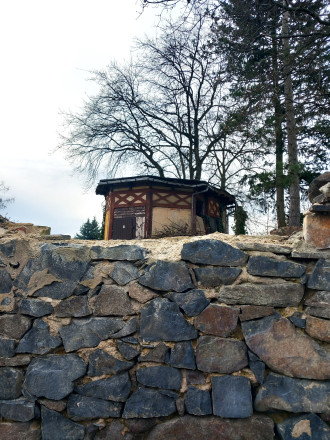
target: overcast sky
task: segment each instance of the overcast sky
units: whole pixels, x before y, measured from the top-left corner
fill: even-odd
[[[75,234],[86,220],[95,216],[100,221],[103,196],[95,196],[95,188],[86,193],[81,178],[73,175],[69,164],[59,152],[51,154],[58,142],[58,133],[61,129],[60,110],[78,110],[84,98],[92,91],[88,71],[103,68],[113,59],[120,61],[129,57],[134,37],[152,33],[153,25],[158,21],[155,10],[149,10],[140,15],[140,7],[136,0],[17,0],[0,2],[1,67],[0,73],[1,119],[0,178],[11,189],[7,195],[16,199],[2,214],[17,222],[28,222],[52,227],[52,233]]]

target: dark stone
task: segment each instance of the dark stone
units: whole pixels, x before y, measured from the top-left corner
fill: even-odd
[[[22,398],[23,399],[9,400],[4,400],[0,401],[0,414],[3,418],[11,420],[23,422],[27,422],[31,420],[35,417],[35,403]]]
[[[324,172],[314,179],[311,183],[308,190],[308,197],[311,203],[313,202],[314,198],[321,194],[320,188],[330,181],[330,172]]]
[[[119,351],[125,359],[129,361],[135,358],[140,355],[140,349],[135,347],[133,347],[130,345],[121,341],[117,341],[117,347]]]
[[[13,339],[8,339],[0,337],[0,357],[12,357],[15,355],[15,351],[16,341]]]
[[[141,309],[140,332],[141,338],[147,341],[178,341],[195,339],[197,336],[197,332],[195,328],[185,320],[177,305],[164,298],[156,298],[148,303]]]
[[[9,400],[18,398],[21,394],[22,385],[24,377],[23,371],[19,369],[15,368],[7,367],[2,367],[0,370],[0,400]]]
[[[185,414],[185,410],[184,399],[182,397],[178,397],[175,402],[176,402],[176,405],[177,411],[180,417],[184,415]]]
[[[330,363],[330,354],[313,340],[313,339],[296,329],[288,319],[284,318],[279,314],[275,314],[255,321],[247,321],[242,323],[242,330],[245,337],[245,341],[252,352],[259,356],[260,359],[265,362],[268,367],[273,370],[289,376],[316,379],[322,380],[330,378],[329,361]]]
[[[230,307],[217,305],[218,304],[210,304],[202,313],[195,318],[194,325],[196,328],[204,333],[213,335],[217,336],[226,337],[230,335],[235,329],[237,325],[239,310]]]
[[[221,376],[221,377],[212,377],[212,388],[213,410],[213,414],[224,418],[244,418],[252,416],[253,411],[250,380],[248,378],[241,376]]]
[[[133,434],[138,434],[143,433],[150,430],[151,428],[157,424],[156,420],[152,418],[148,419],[129,419],[126,421],[126,425]]]
[[[323,205],[317,204],[313,204],[310,209],[310,212],[321,213],[326,213],[326,214],[330,213],[330,204],[321,204]]]
[[[13,257],[15,252],[16,246],[16,244],[14,240],[4,243],[1,243],[0,246],[0,252],[8,258]]]
[[[195,316],[202,312],[208,305],[210,301],[207,299],[203,290],[194,289],[187,292],[181,293],[173,292],[165,295],[165,297],[176,303],[184,312],[188,316]]]
[[[130,321],[126,321],[126,322],[123,328],[117,332],[113,333],[111,336],[111,338],[116,339],[125,337],[131,334],[136,332],[138,329],[138,325],[137,318],[133,317],[135,318],[130,319]]]
[[[20,306],[20,311],[22,314],[29,315],[35,317],[40,317],[51,314],[53,313],[54,309],[51,303],[46,302],[41,300],[33,299],[23,299]]]
[[[304,274],[306,269],[304,265],[299,264],[288,261],[281,261],[273,258],[262,256],[250,256],[247,268],[248,273],[254,275],[274,277],[291,278],[299,278]]]
[[[259,384],[262,384],[264,380],[265,370],[265,364],[253,353],[249,350],[248,351],[249,366]]]
[[[119,402],[125,402],[130,393],[131,389],[131,382],[128,374],[129,373],[126,372],[113,376],[107,379],[102,379],[86,383],[75,387],[74,391],[80,395]]]
[[[310,315],[328,319],[330,319],[330,292],[324,291],[317,291],[314,296],[305,301],[305,305],[307,305],[305,312]]]
[[[131,433],[125,432],[126,430],[124,425],[118,420],[113,420],[111,423],[104,428],[97,432],[94,438],[96,440],[140,440],[140,437],[136,437],[136,436],[133,437]]]
[[[0,336],[15,339],[20,339],[26,332],[30,328],[32,323],[31,319],[24,316],[16,315],[2,315],[0,318]]]
[[[169,363],[172,367],[189,369],[196,370],[196,364],[195,360],[194,351],[191,341],[186,341],[182,342],[177,342],[171,352]]]
[[[223,284],[225,285],[232,284],[240,274],[242,271],[242,269],[235,267],[202,267],[200,268],[195,268],[194,271],[197,281],[201,283],[205,287],[215,287],[219,286]]]
[[[207,239],[183,244],[181,255],[181,259],[197,264],[220,266],[243,266],[246,262],[249,256],[240,250],[220,241],[212,239]]]
[[[135,345],[139,345],[139,341],[138,338],[132,336],[128,336],[126,337],[122,337],[121,340],[122,341],[126,343]],[[137,318],[133,318],[134,321]]]
[[[268,306],[281,307],[298,306],[302,299],[304,294],[304,287],[300,284],[289,282],[283,282],[285,283],[271,284],[254,284],[250,283],[232,286],[224,286],[220,288],[218,300],[227,304],[239,305],[237,304],[248,305]]]
[[[55,400],[61,400],[73,391],[74,386],[73,381],[84,375],[86,371],[86,365],[84,361],[75,354],[69,355],[46,355],[46,356],[33,359],[27,370],[26,376],[23,389],[28,394],[38,397],[44,397]]]
[[[131,263],[125,262],[117,262],[114,264],[114,268],[110,274],[110,277],[118,284],[122,286],[127,284],[132,281],[138,278],[139,278],[139,272],[137,268]]]
[[[176,262],[158,261],[155,263],[147,266],[143,275],[139,279],[139,283],[154,290],[182,292],[194,288],[188,268],[184,262]]]
[[[101,290],[96,299],[94,307],[94,315],[101,316],[105,316],[114,315],[123,316],[133,314],[135,313],[130,299],[125,289],[121,287],[113,285],[108,285],[104,284],[101,289]]]
[[[144,304],[152,299],[156,298],[158,296],[156,293],[145,287],[144,287],[136,282],[132,283],[127,287],[129,296],[139,302]]]
[[[201,385],[205,385],[206,383],[206,379],[205,374],[197,370],[187,370],[186,373],[187,384]]]
[[[275,311],[274,307],[268,306],[259,306],[248,305],[244,306],[240,306],[240,310],[239,318],[241,322],[243,322],[249,320],[257,319],[263,317],[271,315],[275,313]]]
[[[188,389],[185,395],[185,408],[188,414],[192,414],[198,416],[204,415],[208,415],[212,414],[212,404],[210,392],[207,390],[201,390],[197,388],[192,386],[188,386]]]
[[[61,301],[55,308],[55,316],[60,317],[82,317],[90,315],[92,312],[88,304],[88,300],[86,296],[74,296]]]
[[[133,261],[141,260],[145,259],[147,252],[144,248],[134,245],[118,245],[120,246],[109,247],[93,246],[91,249],[91,258],[94,260],[110,260],[114,261],[118,260],[125,261]]]
[[[209,336],[201,336],[198,340],[196,352],[196,363],[199,370],[207,372],[213,372],[227,374],[240,370],[248,365],[247,352],[247,348],[244,342],[232,339]]]
[[[148,440],[157,440],[161,439],[172,440],[186,440],[191,438],[195,440],[273,440],[274,436],[274,423],[269,417],[263,416],[254,416],[244,419],[223,419],[219,417],[210,416],[202,417],[195,417],[187,414],[186,416],[169,420],[157,425],[148,436]]]
[[[255,400],[255,409],[258,411],[271,411],[275,410],[286,411],[295,413],[304,412],[308,412],[321,413],[329,410],[330,400],[330,382],[291,378],[270,372],[263,384],[258,391]]]
[[[275,244],[264,243],[252,242],[247,242],[241,241],[243,242],[236,242],[235,244],[240,250],[247,251],[269,252],[277,254],[281,254],[290,255],[292,250],[292,248],[288,246],[284,246]]]
[[[41,411],[42,422],[41,424],[42,436],[42,440],[83,440],[85,432],[85,427],[70,420],[55,411],[50,410],[42,406]]]
[[[176,407],[174,398],[167,396],[156,390],[144,388],[138,388],[127,401],[124,410],[122,417],[126,419],[135,418],[146,418],[168,416],[176,412]]]
[[[93,317],[88,319],[73,319],[70,325],[64,326],[60,329],[60,334],[62,338],[64,346],[66,352],[71,352],[83,347],[95,347],[103,340],[110,338],[112,334],[123,328],[125,322],[119,318],[102,318]]]
[[[119,402],[114,402],[91,397],[73,394],[71,394],[68,399],[67,406],[67,412],[70,419],[77,421],[84,420],[88,420],[102,418],[116,417],[120,417],[122,409],[123,404]]]
[[[330,291],[330,261],[325,260],[321,258],[317,263],[308,281],[307,287],[311,289],[320,290]]]
[[[106,374],[117,374],[129,370],[133,365],[134,367],[134,362],[128,362],[117,359],[104,351],[98,349],[91,353],[89,358],[88,375],[91,376],[100,376]]]
[[[0,366],[13,367],[19,366],[23,366],[28,365],[31,361],[31,356],[27,355],[17,355],[10,358],[8,358],[0,357]]]
[[[4,269],[0,269],[0,293],[6,293],[10,292],[13,286],[13,283],[10,274]]]
[[[276,424],[277,432],[279,433],[280,439],[285,440],[294,440],[298,439],[303,440],[314,440],[312,439],[321,440],[328,440],[330,437],[330,429],[328,425],[319,417],[315,414],[306,414],[287,419],[284,421]]]
[[[49,325],[41,319],[35,319],[32,329],[28,331],[20,341],[16,350],[17,353],[24,353],[45,354],[49,352],[53,349],[62,345],[62,341],[60,337],[50,335]]]
[[[84,440],[94,440],[96,435],[99,431],[99,425],[96,423],[95,423],[92,422],[86,425],[85,426],[85,433]]]
[[[48,297],[53,299],[62,300],[71,296],[72,296],[77,284],[75,281],[65,281],[61,282],[54,282],[51,284],[43,287],[36,291],[33,295],[35,297]]]
[[[41,440],[41,435],[40,426],[32,422],[18,422],[14,423],[0,423],[0,436],[1,440]]]
[[[295,312],[294,314],[289,317],[289,319],[295,326],[299,328],[303,328],[303,330],[306,326],[306,319],[303,319],[302,317],[302,313],[298,312]]]
[[[180,390],[181,386],[181,373],[178,369],[166,366],[153,366],[149,367],[141,368],[136,371],[136,377],[138,381],[143,385],[150,387],[154,387],[163,389],[176,390]]]
[[[139,356],[138,361],[141,362],[155,362],[164,363],[166,362],[166,358],[169,356],[170,348],[163,343],[161,342],[154,348],[149,351],[149,353],[142,355]]]

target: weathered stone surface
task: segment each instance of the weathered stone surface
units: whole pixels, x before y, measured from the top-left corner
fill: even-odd
[[[195,268],[194,271],[197,281],[201,283],[205,287],[215,287],[219,286],[223,284],[225,285],[232,284],[240,274],[242,271],[242,269],[235,267],[202,267],[200,268]]]
[[[91,353],[89,358],[89,362],[88,373],[89,376],[100,376],[104,374],[117,374],[129,370],[134,364],[134,362],[128,362],[117,359],[113,356],[104,351],[98,349]]]
[[[126,432],[126,429],[124,425],[118,420],[113,420],[110,424],[96,433],[95,437],[91,437],[95,440],[110,440],[108,439],[115,440],[140,440],[140,438],[139,437],[135,437],[130,433]]]
[[[139,356],[138,361],[141,362],[155,362],[164,363],[166,362],[166,358],[169,357],[170,348],[163,343],[161,342],[154,348],[153,348],[146,354]]]
[[[42,398],[37,401],[42,405],[51,410],[53,410],[59,412],[64,411],[66,408],[66,400],[57,400],[59,401],[48,399]]]
[[[242,328],[246,343],[251,350],[274,371],[284,374],[288,376],[315,379],[326,379],[330,378],[330,371],[329,367],[330,355],[327,351],[317,344],[313,339],[297,330],[288,319],[282,318],[280,314],[276,314],[271,316],[254,321],[247,321],[242,323]]]
[[[253,353],[249,350],[248,351],[249,367],[253,373],[258,383],[262,384],[264,380],[265,370],[265,364]]]
[[[147,267],[144,273],[139,279],[139,283],[147,287],[160,291],[169,291],[182,292],[186,290],[194,288],[188,268],[184,262],[177,262],[157,261],[157,262],[148,266]]]
[[[142,368],[136,371],[136,377],[138,381],[143,385],[150,387],[173,390],[180,390],[181,386],[181,373],[178,369],[166,366],[154,366]]]
[[[225,374],[235,372],[248,365],[247,352],[247,348],[244,342],[232,339],[228,339],[210,336],[201,336],[198,341],[196,352],[196,361],[197,367],[200,371],[221,373]]]
[[[123,405],[122,403],[118,402],[114,402],[106,400],[75,394],[70,394],[67,404],[67,411],[69,418],[75,421],[96,419],[101,418],[120,417]]]
[[[74,391],[79,394],[90,397],[119,402],[125,402],[130,393],[131,389],[131,382],[128,373],[125,372],[120,374],[113,376],[107,379],[102,379],[86,383],[75,387]]]
[[[21,392],[24,375],[22,370],[16,368],[6,367],[2,367],[0,370],[0,400],[5,399],[3,400],[17,399],[21,394]]]
[[[10,292],[13,285],[13,283],[10,274],[4,269],[0,269],[0,293],[6,293]]]
[[[304,274],[306,269],[304,265],[287,261],[281,261],[273,258],[262,256],[250,256],[247,268],[248,273],[254,275],[275,277],[290,278],[299,278]]]
[[[315,414],[307,414],[294,417],[290,418],[280,423],[276,424],[278,434],[279,432],[280,439],[285,440],[294,440],[298,439],[303,440],[311,440],[315,439],[320,440],[328,440],[330,437],[330,429],[328,425],[319,417]]]
[[[34,299],[23,299],[20,306],[20,311],[22,314],[31,316],[36,317],[41,317],[53,313],[54,309],[51,303],[49,303],[45,301]]]
[[[122,286],[127,284],[132,281],[138,278],[139,278],[139,272],[137,268],[131,263],[127,262],[117,262],[114,264],[114,268],[110,274],[110,277],[118,284]]]
[[[75,354],[69,355],[47,355],[43,357],[34,358],[29,366],[26,375],[23,389],[30,395],[38,397],[44,397],[55,400],[61,400],[73,391],[74,386],[73,381],[84,375],[86,371],[86,363]]]
[[[224,419],[212,416],[204,417],[196,417],[188,415],[183,417],[172,419],[156,426],[148,436],[148,440],[157,440],[161,439],[172,440],[186,440],[193,437],[194,440],[218,440],[222,439],[235,440],[273,440],[274,436],[274,426],[273,422],[269,417],[263,416],[255,416],[245,419]]]
[[[178,307],[176,304],[164,298],[156,298],[148,303],[141,309],[140,332],[141,337],[146,341],[178,341],[195,339],[197,336],[197,332],[195,328],[185,320]]]
[[[27,422],[31,420],[35,417],[35,403],[27,400],[23,398],[19,399],[11,400],[0,400],[0,415],[5,419],[23,422]]]
[[[54,299],[61,300],[72,296],[74,292],[77,285],[77,281],[68,281],[66,280],[62,282],[54,282],[37,290],[33,295],[35,297],[48,297]]]
[[[27,355],[17,355],[10,358],[8,358],[0,357],[0,366],[13,367],[20,366],[24,366],[29,364],[31,360],[31,356]]]
[[[42,436],[42,440],[83,440],[85,432],[85,427],[70,420],[55,411],[50,410],[42,406],[41,410],[42,424],[41,423]]]
[[[60,337],[56,336],[53,336],[50,334],[49,325],[41,319],[35,319],[32,329],[28,331],[20,341],[16,350],[17,353],[24,353],[45,354],[49,352],[53,349],[62,345],[62,341]]]
[[[275,244],[264,243],[252,242],[246,242],[242,241],[244,242],[236,242],[235,244],[236,248],[237,246],[240,250],[247,251],[270,252],[275,254],[279,254],[290,255],[292,250],[292,248],[288,246],[284,246]]]
[[[237,325],[239,310],[230,307],[217,305],[215,304],[210,304],[202,313],[195,318],[194,324],[196,328],[204,333],[217,336],[226,337],[230,335],[235,329]]]
[[[314,296],[305,301],[305,305],[307,305],[305,312],[310,315],[328,319],[330,319],[330,292],[324,291],[316,292]]]
[[[15,351],[16,341],[13,339],[8,339],[0,337],[0,357],[12,357],[15,355]]]
[[[16,423],[0,423],[0,436],[1,440],[41,440],[41,433],[40,426],[35,423],[27,423],[18,422]]]
[[[138,388],[126,402],[122,418],[146,418],[168,416],[176,412],[176,407],[174,399],[156,390],[144,388]]]
[[[165,295],[165,297],[173,301],[183,310],[186,315],[191,316],[195,316],[202,312],[208,305],[210,301],[207,299],[203,290],[194,289],[183,293],[173,292]]]
[[[328,261],[321,258],[317,263],[308,281],[307,286],[312,289],[330,291],[330,260]]]
[[[92,312],[88,304],[88,300],[86,296],[75,296],[62,300],[55,308],[55,316],[60,317],[82,317],[90,315]]]
[[[134,317],[128,321],[126,321],[124,327],[123,325],[122,329],[117,332],[116,332],[111,335],[111,338],[115,339],[127,337],[129,335],[136,332],[138,329],[138,325],[137,318]]]
[[[148,419],[127,419],[125,423],[126,425],[133,434],[139,434],[147,431],[157,424],[156,420],[152,418]]]
[[[109,318],[94,317],[87,319],[73,319],[70,325],[61,327],[60,334],[62,338],[64,347],[66,352],[70,352],[83,347],[96,347],[101,341],[109,338],[114,333],[123,328],[125,322],[119,318]]]
[[[245,264],[249,256],[240,250],[220,241],[211,239],[207,239],[205,240],[201,240],[184,244],[182,249],[181,256],[182,259],[197,264],[220,266],[241,266]]]
[[[198,387],[188,386],[188,389],[185,395],[185,400],[184,400],[186,412],[193,415],[199,416],[203,416],[212,414],[212,406],[211,395],[209,390],[200,390]]]
[[[267,377],[257,393],[255,400],[255,410],[260,411],[281,410],[295,413],[302,412],[308,412],[321,413],[329,410],[330,400],[330,382],[291,378],[277,374],[271,372]]]
[[[240,307],[240,311],[239,318],[241,322],[245,322],[244,321],[256,319],[267,316],[272,315],[275,311],[274,307],[268,306],[260,306],[248,305],[246,306],[242,306]]]
[[[197,370],[187,370],[186,373],[186,379],[188,384],[199,385],[205,385],[206,383],[206,374],[201,372]]]
[[[94,306],[94,314],[98,316],[110,316],[108,315],[123,316],[133,314],[135,313],[132,306],[131,301],[125,289],[121,287],[113,285],[106,285],[106,284],[102,286],[101,290],[96,299]]]
[[[140,349],[136,347],[133,347],[130,345],[121,341],[117,341],[117,347],[119,351],[123,356],[125,359],[129,361],[135,358],[140,355]]]
[[[182,342],[177,342],[171,352],[169,363],[172,367],[189,369],[196,370],[196,364],[195,360],[194,351],[191,341],[186,341]]]
[[[312,246],[318,249],[330,249],[330,215],[319,214],[315,212],[309,212],[304,216],[303,227],[303,233],[304,239],[307,244]],[[315,208],[320,205],[313,205],[312,210],[315,211]]]
[[[114,261],[118,260],[123,261],[133,261],[142,260],[146,258],[147,252],[144,248],[134,245],[118,245],[120,246],[109,247],[93,246],[91,249],[91,258],[94,260],[109,260]]]
[[[311,183],[308,190],[308,197],[311,203],[313,202],[314,198],[321,194],[320,188],[324,186],[326,183],[330,182],[330,172],[324,172],[314,179]]]
[[[213,410],[213,414],[225,418],[244,418],[252,416],[253,411],[250,380],[248,378],[240,376],[221,376],[221,377],[212,377],[212,390]]]
[[[16,315],[2,315],[0,318],[0,336],[15,339],[20,339],[32,325],[32,320],[24,316]]]
[[[318,318],[310,316],[307,316],[306,323],[306,332],[311,336],[314,338],[330,343],[330,321],[328,320]]]
[[[139,302],[144,304],[145,303],[152,299],[157,297],[158,295],[154,292],[145,287],[144,287],[137,283],[133,283],[128,286],[128,293],[131,298],[134,299]]]
[[[260,284],[244,284],[232,286],[224,286],[220,288],[219,296],[218,297],[219,301],[234,305],[238,304],[247,305],[270,306],[279,307],[298,306],[303,297],[304,291],[304,287],[300,284],[288,282],[262,285]]]

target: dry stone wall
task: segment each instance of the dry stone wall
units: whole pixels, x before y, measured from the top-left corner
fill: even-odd
[[[294,253],[286,246],[241,242],[235,247],[218,240],[204,239],[183,244],[181,261],[155,261],[149,264],[147,250],[134,244],[106,247],[65,242],[44,243],[20,240],[3,240],[0,244],[0,435],[1,440],[62,440],[105,439],[146,440],[227,439],[231,440],[306,439],[329,440],[330,400],[330,261],[313,255]]]

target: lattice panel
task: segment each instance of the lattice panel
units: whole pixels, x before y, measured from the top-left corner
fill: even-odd
[[[190,208],[191,206],[191,194],[178,193],[174,192],[164,192],[154,191],[153,194],[153,206],[175,206],[183,208]]]
[[[137,192],[130,191],[128,192],[123,193],[115,192],[114,195],[114,207],[125,207],[140,206],[144,206],[146,203],[146,192],[141,192],[143,191]]]
[[[219,217],[221,216],[220,212],[220,204],[216,200],[210,199],[209,198],[208,205],[208,215],[211,216],[215,217]]]

